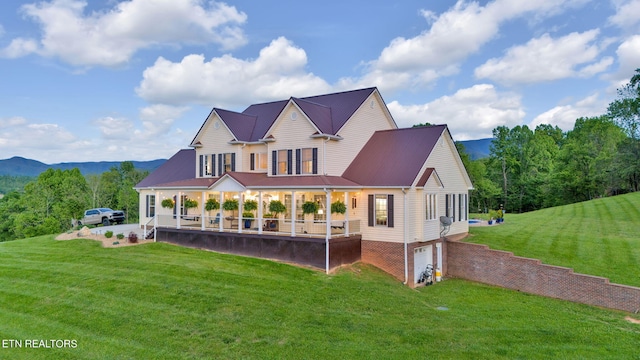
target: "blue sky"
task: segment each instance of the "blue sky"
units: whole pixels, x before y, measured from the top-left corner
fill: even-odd
[[[109,0],[99,1],[55,0],[34,2],[9,0],[0,2],[0,159],[21,156],[46,162],[145,160],[169,157],[179,149],[186,147],[213,107],[239,111],[253,103],[377,86],[400,128],[423,122],[448,124],[455,141],[490,137],[493,127],[549,123],[569,131],[577,117],[602,115],[620,87],[630,79],[640,62],[640,0],[576,0],[412,1],[285,1]]]

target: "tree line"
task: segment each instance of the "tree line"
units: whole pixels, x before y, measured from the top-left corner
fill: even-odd
[[[26,184],[22,191],[13,190],[0,199],[0,241],[5,241],[67,231],[72,227],[72,219],[81,219],[86,209],[98,207],[107,207],[125,211],[128,223],[137,223],[139,214],[139,201],[138,194],[132,187],[148,175],[148,171],[136,170],[132,162],[127,161],[101,174],[82,175],[79,169],[75,168],[70,170],[48,169]]]
[[[458,143],[458,149],[475,188],[470,193],[470,211],[482,212],[503,206],[507,212],[524,212],[640,190],[640,68],[636,73],[626,85],[618,90],[618,97],[607,107],[607,113],[594,117],[583,117],[576,120],[572,130],[564,132],[556,126],[540,125],[532,130],[525,125],[511,128],[503,126],[494,128],[489,158],[473,160],[464,152],[464,146]]]

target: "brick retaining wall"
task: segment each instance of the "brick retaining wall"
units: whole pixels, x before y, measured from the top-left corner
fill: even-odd
[[[484,245],[453,241],[448,241],[447,246],[447,276],[451,276],[539,295],[608,308],[633,312],[640,310],[640,288],[610,283],[608,278],[573,273],[573,269],[562,267],[542,264],[539,260],[514,256],[511,252],[493,250]]]

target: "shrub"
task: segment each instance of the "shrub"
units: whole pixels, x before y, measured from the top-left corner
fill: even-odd
[[[113,231],[110,230],[105,232],[105,237],[107,238],[111,238],[113,235]]]
[[[122,240],[124,238],[124,234],[120,233],[116,235],[117,239]]]
[[[238,200],[234,199],[227,199],[222,205],[224,210],[229,211],[233,211],[238,210],[239,204],[238,205]]]
[[[250,219],[254,218],[254,214],[251,212],[245,211],[244,213],[243,211],[242,217],[245,219]]]
[[[253,200],[246,200],[243,204],[243,210],[245,211],[249,211],[249,212],[257,210],[258,206],[258,205],[257,201]]]

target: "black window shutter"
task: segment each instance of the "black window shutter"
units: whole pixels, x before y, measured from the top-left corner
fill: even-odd
[[[288,150],[287,151],[287,174],[291,175],[292,173],[292,167],[293,158],[292,160],[293,155],[293,151],[290,149]]]
[[[387,206],[387,226],[393,228],[394,226],[394,195],[390,194],[388,195]]]
[[[446,217],[450,217],[449,199],[450,195],[449,194],[445,194],[445,215]]]
[[[301,149],[296,149],[296,174],[301,174]]]
[[[458,199],[458,219],[461,220],[463,219],[462,209],[462,205],[463,195],[461,194],[459,194]]]
[[[455,222],[456,220],[456,210],[455,212],[456,205],[455,198],[455,194],[451,194],[452,210],[452,221]]]
[[[318,148],[313,148],[312,151],[312,173],[314,174],[318,174]]]
[[[203,177],[204,163],[204,155],[199,155],[199,177]]]
[[[251,153],[250,156],[250,170],[255,170],[255,153]]]
[[[277,151],[273,150],[275,151],[272,151],[272,175],[277,175],[277,164],[278,166],[277,159]]]
[[[146,217],[149,217],[149,210],[150,196],[152,195],[147,195],[146,198]]]
[[[216,175],[216,156],[215,154],[211,154],[212,160],[211,175],[214,176]]]
[[[223,154],[218,154],[218,174],[220,177],[223,173],[224,166],[223,159]]]
[[[235,153],[231,153],[231,171],[235,171],[235,155],[236,155]]]
[[[369,196],[368,194],[368,226],[372,227],[375,223],[375,210],[374,205],[375,207],[375,202],[374,195],[370,194]]]

